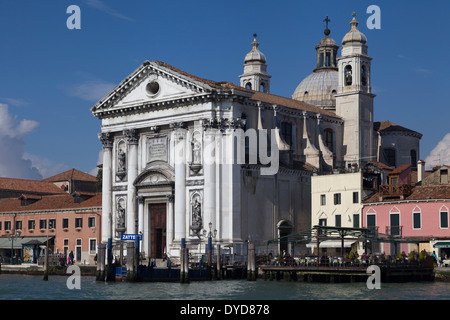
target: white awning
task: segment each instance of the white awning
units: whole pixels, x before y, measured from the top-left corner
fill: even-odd
[[[342,246],[342,242],[339,240],[333,241],[335,240],[327,240],[319,243],[319,248],[341,248]],[[349,248],[353,245],[352,244],[356,242],[356,240],[344,240],[344,246],[345,248]],[[307,244],[306,243],[306,247],[311,248],[317,248],[317,244],[316,242],[312,242]]]

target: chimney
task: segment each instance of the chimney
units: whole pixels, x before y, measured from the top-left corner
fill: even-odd
[[[425,161],[421,160],[419,160],[417,164],[417,181],[418,183],[422,181],[425,177]]]

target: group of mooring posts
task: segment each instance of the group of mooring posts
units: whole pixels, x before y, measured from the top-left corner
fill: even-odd
[[[222,264],[220,252],[221,246],[217,244],[216,248],[217,252],[215,264],[215,270],[213,267],[214,264],[212,260],[212,246],[209,240],[207,253],[208,259],[208,266],[211,272],[211,280],[220,280],[224,278],[222,271]],[[180,260],[180,283],[190,283],[189,274],[189,250],[186,246],[183,238],[181,243]],[[256,281],[257,277],[256,262],[255,248],[253,243],[249,243],[248,246],[247,278],[247,280],[252,281]]]
[[[97,264],[96,281],[118,281],[116,268],[120,268],[122,274],[122,264],[123,258],[126,258],[126,280],[131,282],[140,280],[139,270],[143,271],[139,267],[139,240],[126,242],[127,253],[126,257],[122,257],[122,250],[120,250],[120,262],[117,264],[113,264],[113,260],[112,239],[109,239],[107,244],[103,243],[98,245]],[[208,245],[208,265],[207,269],[210,277],[204,278],[192,273],[190,277],[189,258],[189,249],[186,245],[185,239],[182,239],[181,243],[180,256],[179,283],[188,283],[192,280],[220,280],[224,278],[222,266],[221,255],[217,253],[215,264],[212,260],[212,246]],[[255,247],[253,243],[248,243],[247,280],[254,282],[257,278]],[[217,251],[220,254],[220,245],[216,245]],[[190,271],[196,271],[192,269]]]
[[[97,264],[96,280],[101,281],[115,281],[116,279],[115,269],[116,267],[113,262],[112,239],[108,239],[108,244],[102,243],[98,245]],[[139,254],[139,237],[134,241],[130,241],[126,242],[127,255],[126,258],[126,267],[127,271],[126,276],[127,281],[136,281],[138,276]],[[120,250],[119,264],[120,268],[124,257],[122,255],[123,251],[124,250]],[[123,248],[121,243],[121,248]]]

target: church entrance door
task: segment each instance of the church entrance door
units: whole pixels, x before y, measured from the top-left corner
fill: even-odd
[[[151,258],[163,258],[164,254],[164,250],[166,246],[166,203],[156,203],[152,204],[149,204],[150,224],[151,246]]]

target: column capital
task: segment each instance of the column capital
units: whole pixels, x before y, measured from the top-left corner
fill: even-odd
[[[128,130],[124,130],[123,133],[125,136],[127,140],[128,144],[133,145],[137,145],[138,143],[139,138],[139,134],[137,130],[133,129],[126,129]]]
[[[172,194],[168,195],[167,194],[167,198],[170,203],[173,203],[175,198],[176,197]]]
[[[112,148],[113,144],[113,136],[111,132],[102,132],[104,133],[100,133],[98,136],[103,145],[103,148]]]
[[[144,204],[145,200],[146,199],[142,196],[138,196],[136,197],[137,199],[139,204]]]

